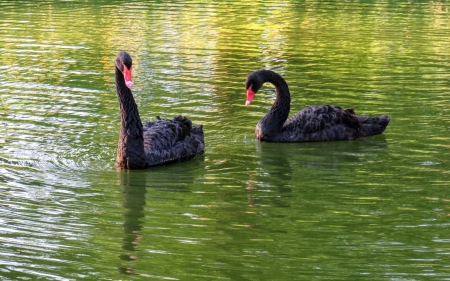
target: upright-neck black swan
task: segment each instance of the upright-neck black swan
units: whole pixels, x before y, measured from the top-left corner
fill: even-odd
[[[247,95],[246,106],[250,104],[255,94],[262,86],[266,82],[270,82],[275,86],[277,95],[274,103],[270,110],[258,123],[255,130],[255,135],[258,140],[272,142],[306,142],[319,141],[350,140],[380,134],[385,130],[390,120],[390,116],[385,115],[377,117],[356,116],[353,109],[349,109],[345,110],[338,106],[331,105],[311,106],[304,108],[289,119],[287,119],[290,111],[290,94],[288,86],[286,82],[280,75],[273,71],[262,69],[253,72],[248,75],[246,82]]]
[[[155,166],[163,165],[192,158],[204,152],[204,139],[203,128],[201,124],[193,127],[191,122],[188,118],[180,116],[176,117],[172,120],[163,120],[158,117],[156,121],[150,122],[142,125],[137,106],[131,91],[131,88],[133,84],[131,76],[132,68],[132,58],[127,52],[121,52],[116,56],[115,63],[115,74],[117,93],[120,106],[121,120],[121,125],[116,162],[116,167],[127,169],[143,169]]]

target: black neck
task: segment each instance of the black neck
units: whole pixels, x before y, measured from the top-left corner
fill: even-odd
[[[287,84],[285,80],[278,74],[272,71],[265,70],[261,70],[261,74],[264,82],[268,82],[273,84],[275,86],[277,95],[274,103],[269,111],[260,121],[266,123],[275,130],[280,131],[288,117],[290,109],[290,102],[291,102],[289,89]]]
[[[141,166],[145,166],[145,157],[143,135],[143,128],[136,103],[130,89],[126,86],[124,77],[121,71],[117,67],[115,71],[116,79],[116,88],[120,107],[121,119],[121,126],[119,138],[116,166],[120,168],[137,168]]]

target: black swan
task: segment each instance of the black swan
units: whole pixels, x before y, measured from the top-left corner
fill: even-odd
[[[156,121],[150,122],[142,125],[137,106],[130,89],[133,84],[131,77],[132,65],[132,58],[127,52],[121,52],[116,56],[115,63],[115,74],[117,93],[120,106],[121,120],[121,125],[116,162],[117,168],[134,169],[142,169],[171,163],[192,158],[204,152],[204,142],[203,125],[192,126],[192,122],[188,118],[181,116],[176,117],[172,120],[163,120],[158,117]]]
[[[250,104],[255,94],[262,86],[266,82],[270,82],[275,86],[277,95],[276,100],[269,111],[258,123],[255,130],[255,136],[259,141],[278,142],[306,142],[319,141],[350,140],[380,134],[385,130],[390,120],[390,116],[384,115],[377,117],[356,116],[353,109],[349,109],[345,110],[340,107],[332,105],[310,106],[303,109],[287,120],[290,109],[290,93],[286,82],[279,74],[270,70],[262,69],[253,72],[248,75],[246,82],[247,95],[246,106]]]

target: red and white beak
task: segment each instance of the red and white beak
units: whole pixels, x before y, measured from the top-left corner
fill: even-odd
[[[133,85],[132,76],[132,70],[130,66],[129,70],[123,63],[124,70],[123,72],[126,86],[131,89]]]
[[[247,89],[247,93],[246,106],[248,106],[251,102],[254,97],[255,94],[252,89],[252,86],[251,86]]]

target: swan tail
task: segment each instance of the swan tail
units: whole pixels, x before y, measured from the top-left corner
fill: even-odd
[[[383,115],[379,117],[375,117],[357,116],[357,117],[360,122],[360,129],[358,133],[358,137],[364,137],[381,134],[384,132],[390,121],[391,117],[387,115]]]
[[[194,126],[191,131],[191,137],[197,142],[197,146],[196,155],[200,155],[204,153],[204,138],[203,125],[201,124]]]

